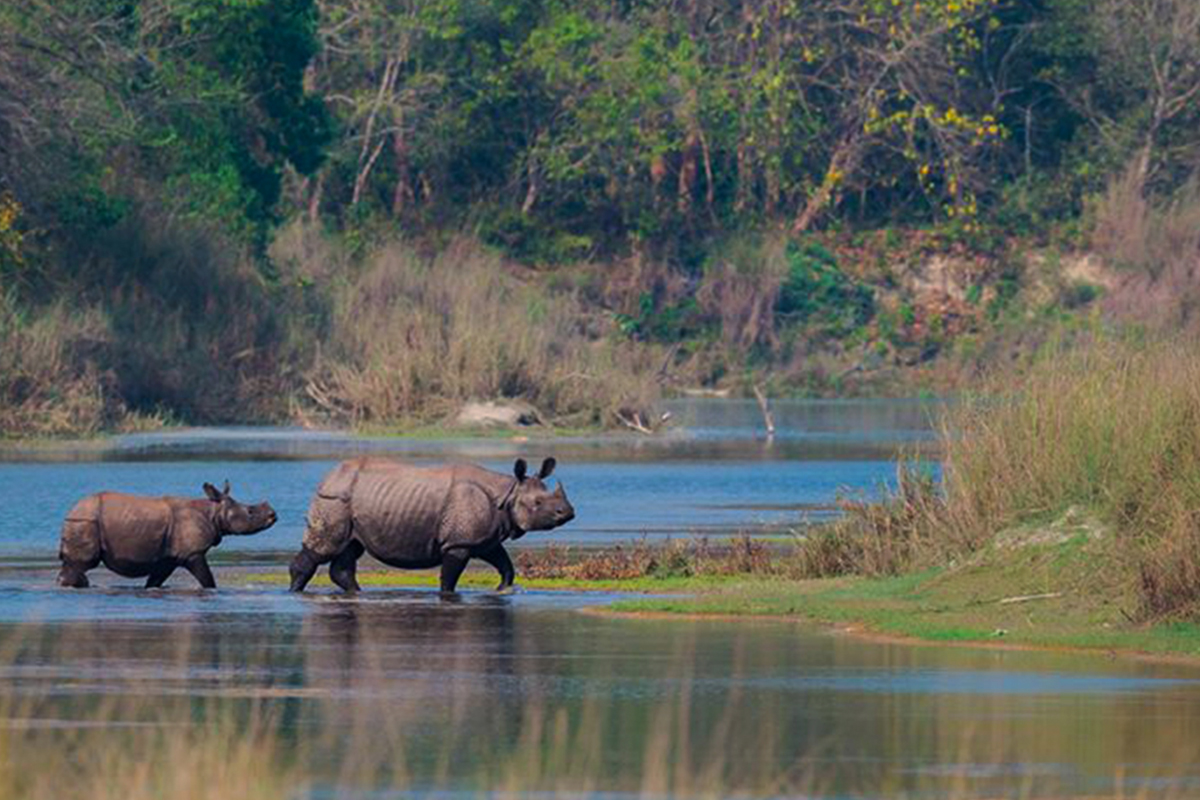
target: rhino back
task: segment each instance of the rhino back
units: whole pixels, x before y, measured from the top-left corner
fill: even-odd
[[[119,571],[122,566],[150,564],[161,558],[167,549],[173,514],[171,505],[166,498],[153,498],[105,492],[97,496],[103,556],[108,566]]]
[[[101,494],[91,494],[77,501],[67,514],[65,519],[69,522],[85,522],[98,523],[100,518]]]
[[[440,561],[439,526],[452,483],[452,472],[439,468],[418,468],[391,462],[385,462],[375,465],[367,464],[358,473],[352,500],[354,534],[372,555],[387,563],[399,566],[434,565]]]

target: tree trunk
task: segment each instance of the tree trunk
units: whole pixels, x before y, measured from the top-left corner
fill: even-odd
[[[308,218],[311,223],[315,223],[319,220],[320,208],[323,196],[323,192],[325,179],[325,172],[322,170],[317,173],[315,183],[309,197],[307,210]]]
[[[858,143],[852,139],[840,142],[835,150],[824,178],[818,190],[810,196],[792,226],[793,233],[799,234],[808,232],[833,199],[836,187],[841,178],[851,171],[857,156]]]
[[[391,202],[391,213],[394,218],[400,218],[407,207],[414,199],[413,190],[409,181],[409,164],[407,143],[402,130],[398,130],[393,134],[392,145],[394,165],[396,172],[396,179]]]

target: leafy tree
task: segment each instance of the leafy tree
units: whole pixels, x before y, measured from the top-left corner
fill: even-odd
[[[147,188],[176,208],[226,223],[261,242],[279,196],[281,170],[286,163],[303,173],[316,169],[332,131],[321,100],[303,90],[304,69],[316,49],[313,0],[70,0],[66,2],[30,1],[0,11],[0,106],[6,110],[0,149],[11,188],[50,225],[70,227],[84,220],[109,225],[120,212],[109,196]]]

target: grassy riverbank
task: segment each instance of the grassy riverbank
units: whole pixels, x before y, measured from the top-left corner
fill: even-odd
[[[1184,341],[1157,344],[1100,342],[1086,349],[1048,355],[1022,376],[1004,375],[985,385],[979,398],[966,397],[944,422],[940,440],[943,464],[941,483],[905,467],[895,495],[877,504],[846,503],[846,518],[802,542],[795,556],[802,576],[839,578],[833,584],[780,584],[686,601],[650,601],[625,609],[721,613],[798,614],[824,622],[856,623],[875,631],[936,639],[997,640],[1042,646],[1091,647],[1200,655],[1200,633],[1193,623],[1200,609],[1200,359]]]
[[[1025,374],[994,379],[980,398],[964,398],[946,419],[941,432],[942,476],[939,481],[916,465],[901,465],[897,489],[880,503],[842,501],[843,517],[830,525],[804,532],[792,545],[769,544],[746,537],[713,544],[705,540],[572,556],[552,549],[523,554],[519,573],[530,588],[594,588],[606,590],[697,592],[696,597],[623,601],[616,608],[623,611],[791,616],[932,640],[996,641],[1035,646],[1098,648],[1200,656],[1200,533],[1200,355],[1185,342],[1159,344],[1100,342],[1087,349],[1046,356]]]
[[[565,574],[523,569],[517,583],[520,590],[642,594],[597,607],[598,612],[640,615],[758,617],[791,620],[930,642],[1095,650],[1200,659],[1200,625],[1181,619],[1135,622],[1138,599],[1135,583],[1112,552],[1108,532],[1074,510],[1051,524],[1019,527],[999,536],[995,544],[968,560],[950,566],[925,568],[895,576],[869,577],[854,575],[824,578],[798,578],[804,562],[799,549],[773,547],[760,569],[719,571],[702,567],[680,555],[688,546],[646,548],[642,552],[661,563],[676,558],[676,571],[623,572],[611,569],[612,551],[594,551],[577,559]],[[436,588],[437,571],[415,572],[370,568],[359,573],[364,590],[384,588]],[[465,573],[460,585],[464,590],[489,591],[497,584],[493,570],[478,566]],[[284,585],[288,579],[283,572],[253,572],[239,575],[232,581],[240,585]],[[324,572],[313,583],[314,588],[332,588]]]
[[[642,614],[744,616],[790,619],[850,629],[859,633],[886,635],[927,642],[1096,650],[1131,655],[1179,656],[1200,662],[1200,625],[1179,620],[1135,624],[1126,615],[1137,599],[1112,576],[1102,575],[1108,564],[1094,556],[1082,542],[1074,540],[1058,545],[1032,547],[1021,553],[997,551],[968,565],[880,578],[849,577],[795,581],[772,579],[749,580],[686,597],[659,597],[622,600],[607,608],[616,613]]]

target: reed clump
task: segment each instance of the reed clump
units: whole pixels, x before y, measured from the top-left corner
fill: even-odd
[[[1154,344],[1107,342],[1052,356],[1035,365],[1016,387],[994,386],[990,398],[967,401],[951,417],[945,437],[947,502],[979,537],[1019,522],[1049,518],[1074,505],[1091,510],[1110,526],[1114,547],[1137,577],[1141,617],[1150,618],[1193,611],[1200,600],[1200,355],[1192,343],[1181,340]]]
[[[948,529],[948,513],[942,490],[932,473],[918,464],[902,461],[898,467],[896,488],[878,502],[844,497],[837,503],[843,514],[842,518],[813,532],[797,548],[792,571],[800,578],[815,578],[859,574],[875,576],[900,574],[923,560],[931,560],[945,545],[940,539]]]
[[[748,534],[739,534],[719,543],[705,536],[654,544],[641,540],[627,547],[619,545],[595,551],[575,551],[570,548],[551,545],[543,548],[523,550],[518,553],[516,563],[519,575],[527,579],[563,579],[585,581],[626,580],[644,578],[683,578],[697,576],[771,575],[785,572],[789,563],[767,543]]]
[[[980,392],[953,405],[941,422],[940,443],[944,458],[941,481],[902,463],[896,488],[879,502],[842,501],[843,518],[808,537],[797,550],[797,571],[806,578],[849,574],[888,575],[919,567],[953,565],[986,550],[1000,533],[1021,526],[1049,524],[1075,508],[1098,520],[1105,564],[1115,564],[1121,575],[1104,575],[1104,587],[1125,582],[1136,601],[1135,617],[1147,620],[1191,615],[1200,609],[1200,352],[1188,341],[1141,343],[1107,340],[1046,355],[1022,374],[994,375]]]
[[[71,313],[61,302],[33,316],[22,310],[11,292],[0,292],[0,406],[0,435],[53,436],[71,433],[95,433],[124,414],[121,404],[106,388],[103,378],[93,362],[84,357],[85,352],[107,341],[110,334],[103,316],[91,311]]]
[[[446,417],[464,401],[521,397],[558,424],[573,426],[612,426],[618,413],[632,410],[644,415],[660,392],[655,376],[663,356],[654,348],[638,347],[611,334],[611,320],[588,315],[575,292],[568,289],[552,291],[540,283],[515,274],[500,257],[467,240],[457,240],[430,258],[400,241],[379,247],[350,281],[333,288],[330,333],[316,358],[305,393],[332,417],[356,426],[436,421]]]

